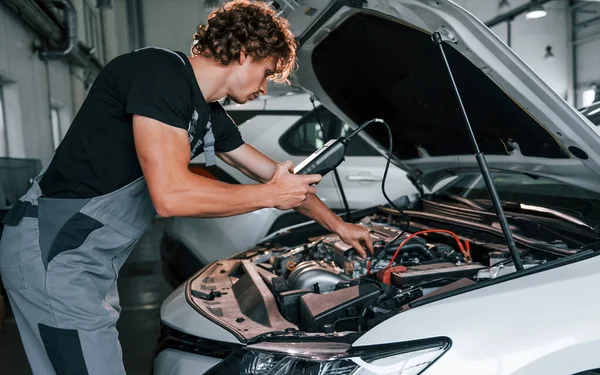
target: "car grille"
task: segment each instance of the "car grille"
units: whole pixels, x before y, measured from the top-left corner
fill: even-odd
[[[172,349],[206,356],[210,357],[223,359],[227,357],[243,345],[226,343],[198,337],[184,333],[163,324],[161,324],[157,348],[155,355],[156,357],[162,351],[166,349]]]

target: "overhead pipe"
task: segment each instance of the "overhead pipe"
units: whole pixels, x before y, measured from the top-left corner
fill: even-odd
[[[63,56],[76,65],[97,72],[101,71],[102,65],[96,57],[90,54],[90,48],[77,41],[77,22],[76,13],[74,13],[69,16],[70,12],[75,12],[75,10],[70,1],[65,6],[61,1],[55,0],[0,0],[0,3],[4,3],[32,29],[37,34],[50,45],[45,48],[62,46],[61,50],[47,50],[40,52],[40,59],[43,53],[47,56],[46,59],[55,58],[59,58]],[[60,3],[59,6],[67,11],[65,19],[66,24],[64,28],[67,32],[63,32],[63,26],[59,20],[51,12],[53,3]],[[73,47],[69,46],[75,40]],[[65,33],[67,37],[67,41],[65,43]]]
[[[572,26],[575,28],[579,28],[587,26],[597,22],[600,21],[600,16],[596,16],[596,17],[591,18],[581,22],[577,23]]]
[[[504,22],[513,20],[516,17],[528,11],[532,5],[542,5],[553,0],[539,0],[535,1],[531,1],[510,11],[503,14],[499,15],[484,24],[489,28],[491,28],[496,25]]]
[[[46,12],[33,0],[0,0],[6,4],[11,9],[29,26],[37,33],[44,36],[53,41],[59,41],[62,37],[62,30],[57,24],[52,21]]]
[[[52,3],[56,6],[63,9],[66,15],[65,19],[66,41],[66,45],[63,49],[51,50],[47,49],[40,51],[40,58],[44,60],[57,59],[70,56],[76,46],[78,40],[77,31],[77,14],[75,9],[70,0],[52,0]]]

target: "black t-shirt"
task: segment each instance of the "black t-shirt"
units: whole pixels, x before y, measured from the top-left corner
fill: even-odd
[[[203,151],[202,141],[206,131],[206,125],[210,119],[215,140],[215,152],[226,152],[236,149],[244,143],[237,127],[218,102],[207,104],[193,75],[193,71],[189,61],[183,53],[150,47],[116,57],[100,72],[63,140],[57,149],[51,162],[40,183],[44,196],[58,198],[91,198],[112,192],[142,176],[142,170],[135,150],[132,121],[133,114],[139,114],[188,131],[193,158]]]

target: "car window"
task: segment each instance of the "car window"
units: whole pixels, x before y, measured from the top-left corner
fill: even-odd
[[[581,110],[584,115],[596,126],[600,126],[600,102],[596,102],[590,106]]]
[[[330,139],[348,135],[352,129],[349,125],[345,123],[325,108],[321,106],[316,110],[311,112],[296,123],[281,137],[280,144],[285,151],[292,155],[307,156],[311,154],[326,143]],[[380,154],[363,139],[357,136],[352,138],[347,147],[346,156],[380,156]]]
[[[500,199],[507,202],[522,203],[560,209],[579,213],[588,218],[596,220],[600,217],[600,194],[550,179],[520,174],[497,174],[491,174]],[[439,190],[436,194],[453,194],[474,200],[490,200],[489,195],[482,177],[477,174],[462,175]]]
[[[598,115],[588,117],[592,123],[592,124],[596,125],[600,125],[600,113],[596,114]]]

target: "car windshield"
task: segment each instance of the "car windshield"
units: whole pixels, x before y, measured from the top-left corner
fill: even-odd
[[[597,220],[600,216],[600,194],[550,179],[522,174],[504,173],[491,173],[499,196],[502,202],[521,203],[555,209],[574,214],[579,214],[587,218]],[[485,182],[479,173],[459,175],[435,192],[434,196],[450,195],[488,204],[490,200]]]

